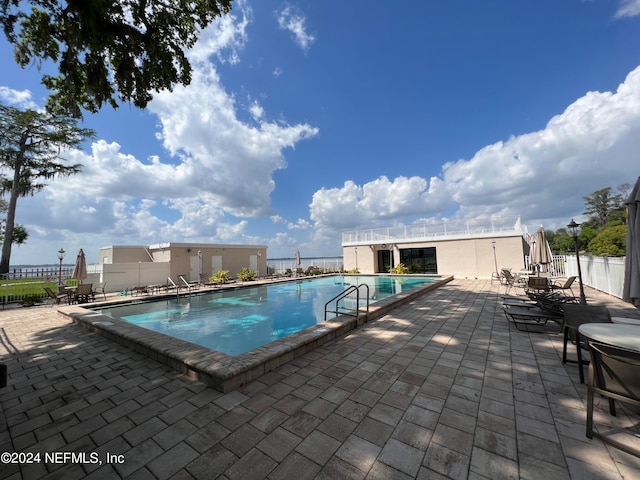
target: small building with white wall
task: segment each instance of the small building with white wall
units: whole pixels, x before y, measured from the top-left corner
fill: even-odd
[[[169,277],[175,284],[180,284],[182,276],[187,282],[198,282],[202,276],[210,277],[220,270],[227,270],[232,279],[244,268],[250,268],[262,275],[267,274],[267,247],[263,245],[243,245],[188,243],[175,243],[171,242],[146,246],[140,245],[115,245],[101,248],[99,252],[99,268],[101,272],[101,281],[107,283],[107,292],[119,291],[133,286],[166,285]]]
[[[503,268],[509,268],[517,272],[525,267],[525,257],[529,251],[526,228],[521,223],[519,216],[499,217],[480,218],[480,219],[432,222],[383,228],[343,232],[342,243],[345,270],[356,270],[364,274],[385,273],[402,262],[412,273],[441,274],[450,274],[460,277],[490,278],[494,272],[498,272]]]

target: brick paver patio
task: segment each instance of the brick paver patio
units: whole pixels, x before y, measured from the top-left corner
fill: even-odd
[[[491,479],[512,478],[533,479],[640,478],[640,460],[585,436],[586,386],[579,383],[577,365],[561,363],[562,335],[520,332],[508,324],[500,308],[501,287],[486,280],[456,280],[283,366],[233,392],[223,394],[128,349],[73,324],[48,306],[0,311],[0,361],[9,365],[9,386],[0,390],[0,452],[41,452],[39,463],[0,463],[0,479],[76,478],[273,479]],[[590,304],[606,304],[615,316],[640,316],[640,311],[611,296],[587,289]],[[640,415],[620,407],[619,417],[610,417],[602,400],[595,422],[634,429]]]

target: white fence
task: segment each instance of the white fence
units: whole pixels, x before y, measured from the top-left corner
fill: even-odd
[[[591,287],[622,299],[625,264],[625,257],[596,257],[588,255],[580,255],[580,262],[582,273],[583,284]],[[563,277],[578,276],[577,260],[575,255],[554,255],[552,263],[550,267],[550,272],[553,277]],[[528,268],[528,256],[524,261]]]
[[[601,291],[622,299],[625,268],[625,257],[597,257],[584,255],[580,257],[580,263],[582,274],[584,284]],[[566,256],[566,272],[565,276],[578,276],[578,271],[577,262],[575,256]]]

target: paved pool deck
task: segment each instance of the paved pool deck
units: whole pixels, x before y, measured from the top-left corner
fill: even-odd
[[[577,365],[561,363],[562,334],[521,332],[508,323],[500,308],[504,287],[486,280],[457,279],[297,358],[229,393],[222,393],[167,366],[76,325],[49,306],[0,311],[0,361],[9,367],[9,386],[0,389],[0,452],[40,453],[39,463],[0,463],[0,479],[152,479],[388,479],[495,479],[510,478],[533,479],[640,478],[640,459],[585,437],[586,386],[579,383]],[[602,399],[597,406],[596,424],[636,432],[628,441],[637,441],[639,413],[620,407],[617,417],[610,417]],[[587,288],[588,303],[606,305],[614,316],[640,317],[638,310],[616,298]]]

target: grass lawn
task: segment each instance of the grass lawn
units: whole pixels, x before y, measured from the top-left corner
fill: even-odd
[[[57,290],[57,278],[53,279],[49,278],[27,278],[23,279],[0,280],[0,296],[4,299],[5,303],[11,302],[28,301],[33,302],[38,299],[46,297],[46,293],[43,287],[50,287],[55,293]],[[71,279],[66,280],[66,285],[77,285],[79,280]]]

